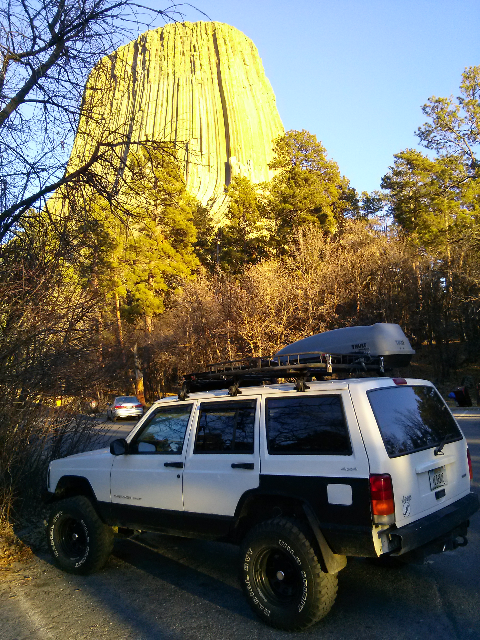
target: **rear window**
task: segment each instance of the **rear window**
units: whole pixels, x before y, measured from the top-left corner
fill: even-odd
[[[443,442],[451,442],[463,438],[456,423],[442,399],[434,388],[429,386],[397,386],[371,390],[367,394],[381,434],[387,452],[390,458],[400,456],[436,446]]]
[[[352,451],[349,435],[344,415],[342,401],[339,395],[310,396],[298,394],[294,397],[267,398],[267,426],[268,449],[269,454],[351,455]]]

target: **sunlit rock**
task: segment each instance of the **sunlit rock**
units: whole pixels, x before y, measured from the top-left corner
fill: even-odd
[[[70,162],[70,171],[91,152],[96,140],[105,139],[114,140],[116,134],[121,140],[127,133],[132,141],[144,139],[168,140],[177,142],[189,192],[210,207],[218,223],[225,207],[224,189],[234,175],[246,176],[256,183],[268,180],[273,176],[267,165],[272,158],[272,140],[284,131],[276,106],[275,97],[256,48],[250,39],[233,27],[218,22],[173,23],[145,33],[100,62],[90,75],[84,97],[88,115],[80,123]],[[125,155],[129,149],[123,148],[117,151]]]

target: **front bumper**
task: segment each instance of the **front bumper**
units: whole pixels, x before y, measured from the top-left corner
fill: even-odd
[[[457,535],[465,535],[461,532],[468,526],[468,519],[480,508],[479,497],[472,492],[466,496],[436,512],[403,527],[389,531],[390,540],[394,549],[389,555],[398,556],[427,545],[437,540],[442,541]]]

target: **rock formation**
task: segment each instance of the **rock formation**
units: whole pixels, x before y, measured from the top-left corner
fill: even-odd
[[[130,135],[132,140],[141,139],[171,140],[178,144],[180,158],[184,163],[185,177],[189,192],[210,208],[219,222],[225,199],[224,189],[234,175],[245,175],[254,182],[268,181],[273,175],[267,166],[272,157],[272,140],[284,131],[276,108],[275,97],[254,43],[234,27],[215,22],[170,23],[162,28],[147,32],[101,61],[91,73],[85,92],[84,101],[89,110],[88,120],[80,122],[70,162],[70,171],[91,150],[94,140],[108,130]]]

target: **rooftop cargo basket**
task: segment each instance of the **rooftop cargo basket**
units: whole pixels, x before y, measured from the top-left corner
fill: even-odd
[[[370,326],[347,327],[314,335],[290,344],[269,358],[249,358],[207,365],[206,370],[201,372],[186,374],[179,397],[184,398],[191,392],[227,388],[232,395],[240,394],[239,385],[248,386],[270,382],[275,382],[279,379],[295,379],[297,383],[296,388],[301,391],[307,388],[305,382],[312,378],[321,379],[337,374],[347,377],[353,375],[382,375],[396,368],[407,366],[415,352],[398,324],[378,323]]]

